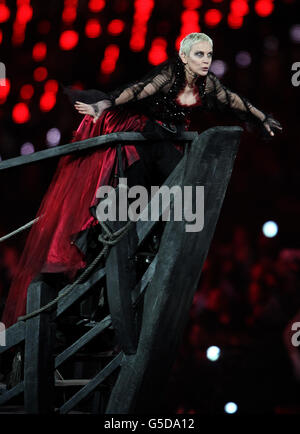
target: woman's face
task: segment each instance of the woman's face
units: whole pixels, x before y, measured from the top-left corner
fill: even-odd
[[[200,76],[206,76],[209,68],[211,64],[213,52],[212,46],[209,42],[205,41],[201,41],[196,43],[192,45],[189,55],[187,55],[180,53],[180,57],[183,62],[186,66],[188,72],[196,74]]]

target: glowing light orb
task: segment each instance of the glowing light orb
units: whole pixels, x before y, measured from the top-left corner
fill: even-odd
[[[233,402],[228,402],[224,407],[225,412],[229,414],[233,414],[237,412],[238,408],[237,404]]]
[[[52,128],[47,132],[46,137],[46,142],[47,146],[51,147],[59,144],[61,138],[61,134],[59,129],[57,128]]]
[[[262,229],[264,236],[266,236],[268,238],[272,238],[276,236],[278,232],[278,225],[273,221],[268,221],[263,225]]]
[[[211,346],[207,349],[206,354],[207,358],[212,361],[215,361],[219,359],[220,355],[221,352],[219,347],[215,346]]]

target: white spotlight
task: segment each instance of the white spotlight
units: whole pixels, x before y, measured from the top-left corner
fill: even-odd
[[[300,24],[294,24],[290,29],[290,37],[292,41],[296,43],[300,43]]]
[[[238,406],[237,407],[236,403],[232,402],[228,402],[224,407],[225,412],[229,414],[233,414],[237,412]]]
[[[47,133],[46,138],[47,142],[47,146],[51,147],[59,144],[61,138],[61,134],[58,128],[51,128]]]
[[[278,232],[278,225],[273,221],[268,221],[263,225],[262,230],[265,237],[271,238],[276,236]]]
[[[34,153],[35,150],[33,144],[29,142],[25,142],[27,143],[24,143],[21,147],[20,151],[21,155],[28,155]]]
[[[248,67],[251,63],[252,60],[251,57],[250,53],[246,51],[240,51],[236,54],[236,58],[235,58],[237,65],[243,68],[244,68]]]
[[[219,78],[223,77],[223,76],[227,70],[227,66],[225,62],[221,60],[214,60],[211,65],[210,70]]]
[[[220,348],[216,346],[211,346],[207,349],[206,354],[207,358],[212,361],[215,361],[219,359],[220,355]]]

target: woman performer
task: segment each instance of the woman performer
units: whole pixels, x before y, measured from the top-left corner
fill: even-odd
[[[86,102],[76,101],[75,106],[78,112],[85,115],[76,132],[73,141],[84,140],[88,138],[120,131],[154,131],[167,139],[163,141],[123,146],[123,168],[130,184],[155,185],[161,184],[175,167],[182,155],[180,149],[172,143],[172,134],[188,128],[190,114],[195,107],[206,110],[215,108],[228,109],[235,113],[239,118],[260,125],[268,135],[273,136],[276,130],[282,130],[280,123],[270,116],[254,107],[247,99],[225,87],[213,73],[209,71],[213,54],[213,43],[210,37],[203,33],[191,33],[182,40],[178,57],[161,64],[141,80],[119,89],[107,95],[100,92],[82,93],[89,96]],[[86,255],[91,237],[92,230],[98,223],[92,210],[96,203],[96,192],[100,185],[113,185],[116,168],[116,147],[111,147],[77,155],[69,155],[60,159],[56,172],[37,214],[40,218],[31,229],[18,267],[18,271],[11,285],[2,320],[7,327],[16,322],[18,317],[25,313],[27,289],[30,282],[39,273],[55,273],[73,279],[77,272],[86,266],[88,261]],[[90,97],[94,103],[87,104]]]

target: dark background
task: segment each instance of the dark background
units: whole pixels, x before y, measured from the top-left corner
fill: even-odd
[[[201,31],[206,33],[214,40],[214,59],[226,62],[227,70],[221,79],[229,88],[244,95],[257,107],[273,115],[283,125],[283,132],[270,140],[263,140],[258,132],[245,129],[215,234],[203,272],[181,348],[168,385],[167,411],[212,414],[223,413],[226,402],[235,401],[239,413],[300,413],[300,355],[296,348],[291,347],[287,331],[300,308],[299,275],[300,250],[299,239],[299,111],[300,91],[291,82],[293,62],[300,62],[300,43],[292,40],[289,30],[300,22],[296,0],[274,1],[274,10],[269,16],[261,17],[255,11],[255,1],[249,1],[249,11],[239,29],[230,28],[227,19],[232,2],[226,0],[221,2],[203,1],[197,9]],[[2,39],[0,46],[0,61],[4,63],[11,86],[7,99],[0,105],[0,153],[2,160],[19,156],[22,143],[31,142],[36,151],[46,149],[46,133],[52,127],[58,128],[61,133],[60,144],[68,144],[81,119],[60,90],[54,108],[43,113],[38,106],[45,82],[34,82],[33,71],[38,66],[46,66],[49,78],[64,84],[109,91],[122,84],[140,78],[150,69],[148,54],[154,38],[161,37],[167,41],[167,56],[175,55],[175,43],[181,31],[181,17],[188,3],[177,0],[156,0],[148,23],[145,46],[140,52],[132,51],[129,46],[135,8],[135,1],[119,0],[109,1],[99,13],[89,11],[88,1],[78,1],[76,20],[68,25],[62,21],[63,1],[30,1],[33,13],[32,18],[27,24],[24,41],[18,45],[13,44],[12,38],[17,6],[15,2],[6,1],[11,13],[8,20],[0,24]],[[0,172],[0,196],[1,204],[0,237],[34,218],[55,170],[57,159]],[[2,307],[27,236],[26,232],[0,245],[0,287]],[[29,83],[34,85],[34,95],[28,103],[31,119],[23,124],[16,124],[12,118],[13,107],[22,100],[20,93],[21,86]],[[215,113],[193,117],[192,128],[200,132],[213,125],[243,125],[236,118]],[[115,70],[110,74],[101,73],[100,66],[106,47],[110,44],[119,45],[120,53]],[[66,28],[79,32],[79,42],[73,50],[65,51],[59,47],[59,36]],[[99,18],[102,29],[100,36],[93,39],[85,37],[84,28],[88,18]],[[262,224],[270,219],[276,221],[280,230],[275,238],[268,239],[262,233]],[[205,20],[205,12],[212,8],[220,10],[224,16],[218,26],[209,26]],[[47,57],[37,63],[32,57],[33,45],[41,40],[47,44]],[[124,20],[124,31],[115,36],[106,31],[112,19]],[[252,63],[243,69],[235,61],[238,51],[250,52]],[[209,345],[218,345],[222,352],[218,361],[212,362],[205,357]],[[47,25],[50,31],[40,33]],[[291,362],[291,350],[295,356]]]

